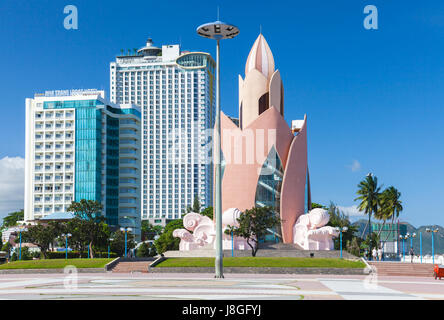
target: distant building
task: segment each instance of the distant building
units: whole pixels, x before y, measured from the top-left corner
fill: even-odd
[[[25,167],[25,222],[43,219],[64,219],[68,217],[67,209],[71,203],[82,199],[99,201],[104,206],[103,213],[108,224],[112,227],[128,226],[134,228],[136,237],[140,238],[140,109],[132,104],[116,105],[106,100],[104,91],[90,90],[74,90],[48,91],[43,94],[38,94],[32,99],[26,99],[26,144]]]
[[[11,237],[13,241],[18,233],[19,233],[20,229],[18,226],[13,226],[15,227],[9,227],[1,231],[2,239],[2,244],[4,244],[11,241]]]
[[[207,52],[181,52],[179,45],[163,45],[159,47],[154,46],[152,40],[148,39],[146,46],[131,54],[118,56],[115,61],[110,63],[110,79],[111,101],[115,103],[130,103],[140,106],[142,115],[142,171],[141,175],[142,185],[141,218],[153,224],[165,225],[168,221],[180,218],[184,210],[193,203],[194,197],[198,196],[203,208],[212,205],[212,173],[211,155],[207,152],[207,130],[213,128],[215,101],[214,85],[215,62]]]
[[[385,254],[390,254],[397,255],[402,253],[402,242],[399,238],[400,235],[405,236],[407,233],[407,224],[403,223],[394,223],[392,224],[388,222],[386,224],[378,223],[372,223],[372,232],[378,234],[381,229],[380,238],[380,244]],[[406,248],[406,252],[408,252],[408,248]]]

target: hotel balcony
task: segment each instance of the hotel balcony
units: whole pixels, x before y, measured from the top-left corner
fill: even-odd
[[[119,168],[122,169],[128,169],[139,170],[140,166],[139,162],[137,161],[135,157],[129,158],[123,158],[121,155],[121,160],[136,160],[133,162],[124,162],[120,161],[119,164]]]
[[[122,202],[123,201],[119,200],[119,207],[124,208],[130,208],[137,209],[138,203],[137,205],[136,200],[136,198],[131,198],[131,199],[135,200],[135,202],[134,203]]]

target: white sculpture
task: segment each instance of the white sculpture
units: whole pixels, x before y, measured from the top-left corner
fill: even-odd
[[[183,219],[183,224],[186,229],[177,229],[173,231],[173,236],[181,239],[179,246],[179,251],[185,251],[197,249],[201,248],[208,244],[213,244],[215,235],[213,221],[209,217],[201,215],[197,213],[192,212],[185,215]]]
[[[173,231],[173,236],[181,239],[179,246],[179,251],[186,251],[198,249],[201,249],[210,245],[215,246],[215,225],[213,221],[206,216],[201,215],[197,213],[192,212],[185,215],[183,219],[183,224],[186,229],[177,229]],[[241,250],[248,249],[245,239],[238,237],[234,237],[231,240],[231,236],[224,233],[228,226],[238,226],[237,218],[242,214],[238,209],[232,208],[225,211],[222,216],[223,232],[222,239],[223,249],[228,250],[234,246],[234,250]]]
[[[333,227],[325,226],[329,220],[329,213],[324,209],[316,208],[311,210],[308,214],[301,215],[298,219],[293,229],[294,238],[294,242],[304,249],[307,250],[333,250],[334,246],[332,238],[338,236],[339,232]]]
[[[329,215],[327,211],[321,208],[317,208],[299,217],[293,229],[294,235],[294,243],[298,244],[303,250],[333,250],[334,247],[332,238],[337,237],[340,233],[334,228],[329,226],[325,226],[329,220]],[[173,231],[173,236],[181,239],[179,247],[179,251],[186,251],[211,247],[214,248],[215,244],[215,222],[206,216],[191,212],[185,215],[183,219],[184,229],[177,229]],[[235,236],[232,238],[230,234],[225,234],[225,230],[230,226],[238,227],[239,225],[237,220],[242,213],[236,208],[230,208],[223,213],[222,218],[223,233],[222,238],[222,245],[224,250],[230,250],[233,248],[236,250],[251,250],[244,238]]]
[[[234,248],[234,250],[246,250],[250,249],[247,243],[245,238],[234,236],[232,240],[231,235],[225,234],[225,230],[228,229],[228,226],[237,227],[239,226],[238,219],[242,213],[239,209],[235,208],[230,208],[224,212],[222,216],[223,234],[222,245],[224,250],[228,250]]]

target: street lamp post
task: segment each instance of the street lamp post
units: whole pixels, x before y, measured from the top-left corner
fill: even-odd
[[[232,257],[234,257],[234,243],[233,230],[231,230],[231,235],[232,249]]]
[[[411,246],[409,247],[413,248],[413,238],[417,237],[416,236],[416,233],[413,233],[410,238],[412,240],[410,242]]]
[[[336,227],[336,229],[339,233],[340,231],[340,256],[341,260],[343,257],[342,250],[343,252],[342,245],[342,233],[347,231],[348,229],[348,227],[344,227],[342,228]]]
[[[110,244],[114,239],[113,238],[109,238],[108,245],[108,260],[110,257]]]
[[[434,247],[434,233],[436,233],[440,230],[438,228],[431,230],[433,229],[427,228],[426,227],[426,232],[431,232],[432,238],[432,264],[436,263],[435,262]]]
[[[422,264],[422,232],[420,232],[420,261]]]
[[[68,259],[68,238],[72,236],[72,234],[68,233],[66,234],[62,234],[62,237],[65,237],[65,259]]]
[[[125,236],[125,247],[124,256],[126,259],[127,255],[127,236],[128,232],[131,232],[132,230],[132,228],[127,227],[123,227],[119,229],[123,232],[124,232]]]
[[[22,243],[22,228],[20,228],[19,231],[19,260],[21,260],[21,255],[22,249],[21,251]]]
[[[214,156],[215,172],[215,207],[214,205],[216,220],[216,246],[215,269],[215,278],[223,278],[223,261],[222,238],[222,228],[221,181],[221,165],[220,161],[221,155],[221,147],[220,136],[221,132],[220,127],[220,40],[233,38],[239,34],[239,30],[236,26],[219,21],[212,22],[202,25],[197,28],[198,35],[207,38],[217,40],[216,55],[216,99],[215,136],[214,142],[215,148]]]
[[[407,239],[408,238],[407,233],[405,236],[401,235],[399,236],[402,241],[402,261],[405,262],[405,239]]]
[[[404,238],[406,241],[409,237],[410,239],[410,247],[412,250],[413,246],[413,238],[417,237],[416,236],[416,233],[411,233],[413,234],[407,233],[404,237]],[[411,261],[413,262],[413,257],[411,257],[412,260]],[[405,260],[405,255],[404,257],[404,262]]]

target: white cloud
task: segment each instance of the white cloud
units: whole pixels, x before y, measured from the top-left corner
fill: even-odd
[[[25,160],[20,157],[5,157],[0,160],[0,218],[2,218],[11,212],[23,209],[24,205],[24,176]]]
[[[353,160],[352,164],[351,165],[347,165],[347,167],[351,169],[352,172],[356,172],[361,170],[361,165],[359,161],[357,160]]]
[[[345,207],[341,206],[337,206],[339,210],[343,212],[346,215],[350,217],[361,217],[365,216],[365,213],[361,211],[359,211],[357,206],[351,206]]]

